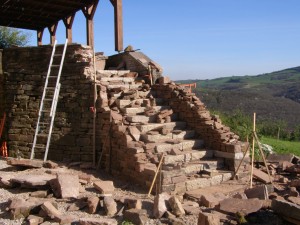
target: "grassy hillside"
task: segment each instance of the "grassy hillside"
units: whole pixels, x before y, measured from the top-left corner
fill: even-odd
[[[273,147],[274,151],[278,153],[284,154],[288,153],[292,153],[298,156],[300,156],[300,142],[295,142],[279,140],[273,138],[267,137],[263,137],[261,140],[262,143],[267,144]]]
[[[250,115],[256,111],[259,121],[279,121],[287,123],[287,129],[291,130],[300,125],[300,67],[296,67],[280,71],[254,76],[236,76],[207,80],[187,80],[177,81],[177,83],[197,83],[197,87],[194,91],[202,100],[210,110],[214,110],[229,113],[237,109],[239,109]]]

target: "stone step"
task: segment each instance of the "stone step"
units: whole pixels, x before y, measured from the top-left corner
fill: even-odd
[[[218,185],[222,183],[231,179],[233,172],[231,171],[221,171],[219,170],[217,174],[216,174],[211,177],[205,177],[195,178],[191,177],[190,179],[185,182],[186,186],[186,191],[189,191],[201,188],[203,188]]]
[[[185,129],[186,127],[186,122],[180,121],[175,121],[177,122],[173,122],[161,124],[156,123],[150,124],[140,125],[136,125],[136,126],[140,131],[141,133],[145,133],[152,130],[157,130],[161,128],[172,129]]]
[[[135,80],[135,78],[131,77],[104,77],[100,79],[101,81],[112,82],[118,82],[129,83],[133,83]]]
[[[162,191],[170,192],[175,191],[179,191],[183,192],[190,191],[202,188],[214,186],[221,184],[223,182],[230,180],[232,176],[232,172],[230,171],[225,171],[219,170],[210,176],[195,176],[195,175],[188,177],[183,176],[175,170],[176,171],[162,171],[163,183],[162,187]]]
[[[142,134],[141,136],[141,140],[147,143],[156,142],[161,142],[172,139],[176,139],[180,140],[185,139],[190,139],[195,137],[195,131],[193,130],[183,130],[179,133],[172,133],[174,132],[165,135],[159,134]]]
[[[199,139],[195,139],[197,140],[183,140],[176,144],[170,143],[158,143],[155,147],[155,151],[158,153],[166,152],[171,150],[174,149],[175,149],[185,152],[184,150],[196,149],[200,149],[203,148],[204,144],[204,141]]]
[[[202,171],[206,169],[218,170],[224,168],[224,159],[218,158],[214,159],[206,160],[199,160],[191,162],[190,162],[182,167],[183,171],[184,169],[185,174],[189,175],[194,174],[198,174]]]
[[[117,99],[116,101],[117,107],[121,109],[126,107],[130,107],[132,105],[139,105],[143,106],[143,104],[151,105],[152,104],[150,100],[150,99],[145,98],[147,99],[137,99],[133,100],[121,99]],[[164,101],[162,98],[154,98],[153,100],[154,106],[161,105],[165,102]],[[135,108],[137,107],[132,107]]]
[[[142,86],[141,82],[140,84],[111,84],[107,85],[107,88],[110,89],[120,88],[129,89],[129,90],[132,89],[137,89]]]
[[[107,77],[116,76],[121,77],[126,74],[130,72],[130,70],[98,70],[96,71],[97,73],[97,79],[101,79],[105,77]]]
[[[164,165],[182,163],[186,163],[197,160],[211,158],[213,157],[213,150],[208,150],[202,149],[204,150],[195,150],[183,151],[182,154],[174,155],[166,155],[163,160],[163,163]]]
[[[126,119],[128,122],[135,123],[153,123],[157,122],[157,117],[156,115],[150,116],[139,115],[135,115],[133,116],[127,116]],[[171,119],[172,121],[176,121],[178,118],[178,114],[175,113],[171,115]]]
[[[137,107],[133,108],[122,108],[121,110],[124,114],[129,115],[135,115],[139,114],[144,113],[147,108],[148,107]],[[165,109],[170,109],[170,106],[153,106],[152,109],[157,112],[158,112]]]

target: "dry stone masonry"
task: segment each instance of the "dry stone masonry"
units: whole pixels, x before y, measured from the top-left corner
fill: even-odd
[[[58,103],[51,144],[49,151],[49,158],[56,160],[88,161],[92,160],[92,136],[93,118],[89,107],[93,106],[93,73],[92,60],[93,56],[91,48],[73,44],[68,46],[66,54],[65,62],[63,67],[61,81],[62,85]],[[52,48],[51,46],[43,46],[39,47],[17,48],[10,48],[3,50],[3,67],[5,78],[5,108],[7,112],[8,142],[9,152],[11,156],[19,156],[25,158],[29,158],[34,135],[40,103]],[[35,152],[35,158],[42,158],[44,150],[40,151],[37,149]],[[57,46],[57,53],[62,51],[63,46]],[[37,138],[47,139],[46,135],[41,135]]]
[[[131,59],[126,64],[137,67],[127,70],[100,70],[94,71],[92,50],[88,47],[74,44],[68,47],[61,80],[62,86],[60,94],[49,153],[49,159],[55,160],[82,161],[93,162],[93,110],[96,110],[96,157],[100,167],[105,168],[108,172],[149,187],[152,182],[161,158],[163,163],[157,181],[160,191],[181,193],[203,187],[214,185],[230,179],[234,170],[242,158],[248,144],[238,141],[238,136],[231,132],[229,128],[223,125],[219,117],[211,115],[199,98],[173,82],[167,77],[161,77],[156,80],[156,84],[151,85],[151,81],[146,73],[148,62],[161,72],[160,67],[143,54],[135,52],[123,54]],[[31,150],[38,112],[51,50],[51,46],[5,49],[3,53],[3,60],[5,79],[5,86],[6,108],[8,116],[8,144],[10,155],[18,157],[28,158]],[[96,76],[97,97],[96,108],[92,108],[94,99],[94,76]],[[35,152],[35,158],[43,158],[44,149]],[[46,134],[37,137],[46,141]],[[62,51],[62,46],[58,46],[58,51]]]

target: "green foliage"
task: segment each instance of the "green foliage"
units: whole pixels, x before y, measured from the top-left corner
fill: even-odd
[[[15,45],[18,46],[22,46],[20,47],[27,45],[29,41],[31,35],[18,29],[14,28],[0,26],[0,49],[3,48],[7,48]]]
[[[261,140],[262,143],[265,143],[272,146],[274,151],[278,153],[286,154],[287,153],[291,153],[300,156],[300,142],[296,141],[290,141],[278,140],[274,138],[268,137],[262,137]]]

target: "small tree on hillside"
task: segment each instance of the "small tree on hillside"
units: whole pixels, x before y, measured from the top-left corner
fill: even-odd
[[[22,31],[18,29],[14,28],[0,26],[0,49],[7,48],[13,46],[22,46],[20,47],[27,45],[31,36],[30,33]]]

